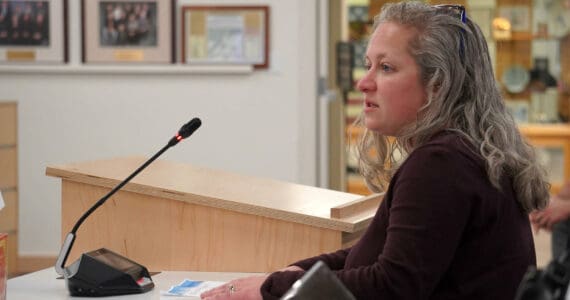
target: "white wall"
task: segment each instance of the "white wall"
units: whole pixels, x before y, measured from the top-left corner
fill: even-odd
[[[20,255],[56,255],[60,246],[60,180],[44,176],[46,165],[137,154],[149,156],[162,147],[183,123],[196,116],[202,118],[203,126],[191,138],[165,153],[162,159],[184,162],[242,173],[313,185],[316,181],[315,144],[316,87],[315,48],[315,1],[299,0],[259,0],[254,4],[269,4],[271,11],[271,69],[244,75],[164,74],[153,73],[112,75],[86,72],[54,73],[19,73],[0,68],[0,99],[17,100],[19,104],[19,135]],[[79,1],[69,1],[71,66],[80,67],[80,50]]]

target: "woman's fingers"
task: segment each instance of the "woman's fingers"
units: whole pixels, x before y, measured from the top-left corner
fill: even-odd
[[[200,297],[203,299],[214,300],[216,296],[226,295],[230,293],[230,290],[232,290],[232,284],[231,282],[215,288],[214,288],[201,294]]]

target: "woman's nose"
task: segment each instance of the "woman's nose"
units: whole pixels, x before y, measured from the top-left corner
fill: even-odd
[[[357,84],[357,88],[362,92],[366,93],[371,91],[375,89],[375,81],[374,81],[370,70],[366,72],[365,76],[360,79]]]

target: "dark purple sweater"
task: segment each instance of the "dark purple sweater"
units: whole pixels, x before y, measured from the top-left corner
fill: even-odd
[[[517,203],[510,178],[502,179],[500,191],[493,187],[487,177],[482,159],[472,151],[472,147],[455,133],[444,132],[437,135],[428,143],[416,149],[401,166],[392,179],[384,199],[370,225],[359,242],[350,248],[293,263],[306,271],[318,260],[323,260],[358,299],[514,299],[516,290],[527,268],[536,264],[533,239],[528,218]],[[286,292],[294,282],[305,273],[300,272],[278,272],[271,274],[260,288],[264,299],[276,299]]]

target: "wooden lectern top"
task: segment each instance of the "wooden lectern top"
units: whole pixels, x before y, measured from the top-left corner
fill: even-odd
[[[122,190],[171,199],[199,205],[220,208],[243,213],[256,215],[351,233],[361,230],[367,226],[375,213],[383,195],[363,196],[286,182],[243,175],[180,163],[157,160],[125,186]],[[143,157],[128,157],[104,160],[83,162],[47,167],[46,174],[66,180],[99,186],[113,188],[143,163],[147,159]]]

